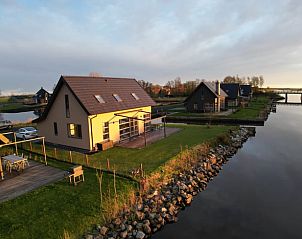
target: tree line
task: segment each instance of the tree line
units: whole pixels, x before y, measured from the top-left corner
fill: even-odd
[[[185,97],[191,94],[195,89],[201,82],[207,80],[196,79],[183,82],[180,77],[177,77],[173,80],[169,80],[165,85],[154,84],[150,82],[142,80],[138,80],[138,82],[141,86],[147,93],[153,97]],[[264,79],[263,76],[241,77],[237,76],[228,76],[223,79],[222,83],[231,83],[248,84],[255,88],[262,87],[264,83]]]

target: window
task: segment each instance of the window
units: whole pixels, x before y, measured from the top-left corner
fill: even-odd
[[[198,106],[197,103],[194,103],[193,108],[194,110],[198,110]]]
[[[94,95],[96,99],[97,99],[99,103],[105,103],[104,99],[99,95]]]
[[[70,114],[69,103],[69,99],[68,95],[65,95],[65,104],[66,118],[70,118]]]
[[[81,125],[70,123],[72,124],[67,124],[68,133],[68,137],[73,138],[82,138],[82,134]]]
[[[122,100],[119,96],[118,94],[113,94],[113,97],[119,102],[123,101]]]
[[[53,127],[54,125],[54,133],[56,137],[58,134],[57,122],[54,122]]]
[[[147,132],[151,131],[151,115],[149,112],[148,114],[144,114],[144,128],[145,126],[144,130]]]
[[[104,122],[103,125],[103,140],[109,140],[109,122]]]
[[[119,120],[120,137],[120,141],[131,138],[131,137],[136,136],[139,134],[138,127],[138,120],[133,118],[124,118]]]
[[[139,100],[139,98],[135,93],[131,93],[131,94],[134,98],[135,100]]]

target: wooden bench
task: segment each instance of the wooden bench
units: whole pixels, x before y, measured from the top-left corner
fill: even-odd
[[[77,165],[77,166],[72,167],[70,173],[72,173],[68,176],[69,178],[69,182],[74,184],[75,185],[80,182],[84,182],[84,175],[83,170],[81,165]]]

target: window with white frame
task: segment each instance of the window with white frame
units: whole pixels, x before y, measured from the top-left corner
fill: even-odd
[[[102,95],[94,95],[98,102],[101,103],[105,103],[104,99],[100,96]]]
[[[113,94],[113,97],[119,102],[123,101],[122,100],[118,94]]]
[[[109,140],[109,122],[104,122],[103,125],[103,140]]]

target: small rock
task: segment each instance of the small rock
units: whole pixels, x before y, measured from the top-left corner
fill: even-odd
[[[128,233],[126,230],[121,232],[120,233],[120,237],[122,238],[126,238]]]
[[[149,225],[145,224],[143,224],[143,229],[146,234],[151,234],[152,231]]]
[[[145,233],[141,231],[138,231],[136,234],[136,239],[141,239],[145,238]]]
[[[85,236],[85,239],[93,239],[93,235],[89,234]]]
[[[105,236],[108,231],[108,228],[104,226],[103,225],[100,229],[100,234],[104,236],[104,234]]]

